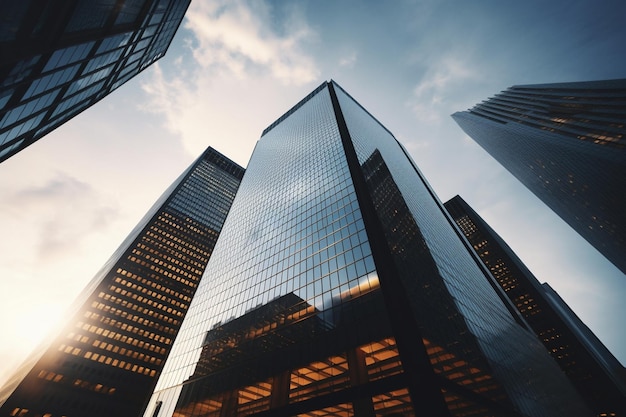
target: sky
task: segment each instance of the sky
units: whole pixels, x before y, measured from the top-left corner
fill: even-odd
[[[286,1],[194,0],[166,56],[100,102],[0,165],[0,298],[0,384],[59,323],[72,302],[166,188],[209,145],[245,167],[261,131],[321,83],[333,78],[396,136],[407,149],[443,203],[458,193],[500,234],[541,282],[548,282],[624,365],[626,361],[626,333],[622,318],[626,316],[626,277],[589,245],[477,145],[451,119],[450,114],[464,110],[512,85],[625,78],[626,2],[619,0],[588,1],[404,0],[379,2],[347,0],[337,2],[321,0]]]

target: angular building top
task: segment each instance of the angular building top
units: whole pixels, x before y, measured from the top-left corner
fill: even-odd
[[[468,240],[476,253],[548,351],[574,385],[596,415],[601,416],[621,415],[626,414],[626,376],[624,368],[549,285],[540,283],[508,245],[501,238],[459,195],[443,204]]]
[[[457,112],[452,116],[463,130],[539,198],[619,269],[626,274],[626,200],[626,131],[626,79],[602,81],[514,86],[464,112]]]
[[[74,0],[59,2],[52,0],[37,1],[24,0],[0,2],[0,162],[15,154],[104,97],[164,55],[189,5],[190,0]]]
[[[244,172],[242,168],[210,147],[169,188],[140,222],[78,298],[60,334],[44,343],[0,392],[0,416],[122,416],[135,417],[142,413],[166,360],[211,254]]]
[[[445,210],[403,148],[386,129],[333,81],[322,85],[267,129],[255,148],[239,190],[181,331],[144,416],[351,416],[400,415],[461,416],[465,415],[530,416],[586,415],[585,406],[540,343],[514,319],[486,279]]]

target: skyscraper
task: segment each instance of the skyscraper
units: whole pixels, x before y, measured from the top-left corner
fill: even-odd
[[[535,416],[588,415],[576,392],[534,336],[514,320],[465,246],[456,227],[408,155],[392,134],[333,81],[324,83],[267,128],[257,144],[210,262],[144,416],[363,416],[386,415],[473,416]]]
[[[210,147],[174,182],[135,228],[83,292],[59,335],[45,343],[21,368],[0,392],[0,416],[36,416],[99,417],[122,416],[135,417],[143,411],[165,362],[211,254],[244,172],[242,168]]]
[[[580,320],[554,291],[546,284],[541,284],[512,250],[490,226],[460,197],[456,196],[444,205],[477,253],[484,264],[491,272],[505,293],[523,316],[545,347],[586,401],[597,416],[626,415],[626,372],[619,362]]]
[[[15,154],[104,97],[164,55],[189,5],[190,0],[72,0],[60,2],[52,0],[20,0],[0,2],[0,162]]]
[[[626,273],[626,188],[626,79],[602,81],[514,86],[464,112],[451,115],[461,128],[530,190],[619,269]]]

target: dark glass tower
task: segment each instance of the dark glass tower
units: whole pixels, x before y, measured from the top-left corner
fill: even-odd
[[[145,415],[150,417],[235,416],[536,416],[587,415],[576,393],[540,343],[510,315],[461,239],[461,235],[414,164],[394,136],[333,81],[323,84],[265,130],[255,149],[211,259]]]
[[[40,348],[22,367],[0,392],[0,416],[97,417],[123,416],[136,417],[142,413],[153,390],[211,254],[244,172],[242,168],[214,150],[209,148],[162,196],[82,293],[60,334]]]
[[[0,162],[15,154],[104,97],[164,55],[191,0],[69,0],[60,2],[55,0],[0,1]]]
[[[461,197],[456,196],[444,205],[485,265],[511,301],[526,320],[537,336],[597,416],[616,416],[626,415],[626,372],[619,362],[580,320],[554,291],[546,284],[541,284],[511,249]]]
[[[626,271],[626,175],[626,79],[604,81],[514,86],[464,112],[451,115],[461,128],[530,190],[625,274]]]

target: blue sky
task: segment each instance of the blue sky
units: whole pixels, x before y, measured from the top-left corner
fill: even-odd
[[[16,342],[0,346],[0,382],[60,319],[64,311],[167,186],[209,145],[245,166],[261,131],[324,80],[334,79],[388,128],[405,145],[443,202],[459,193],[503,237],[542,282],[547,281],[622,362],[626,362],[626,332],[619,318],[626,317],[626,278],[521,185],[460,130],[448,115],[467,108],[512,85],[626,77],[625,1],[464,1],[426,0],[383,2],[355,1],[194,1],[166,57],[105,99],[21,153],[0,164],[0,229],[5,237],[0,242],[0,330],[3,339]]]

